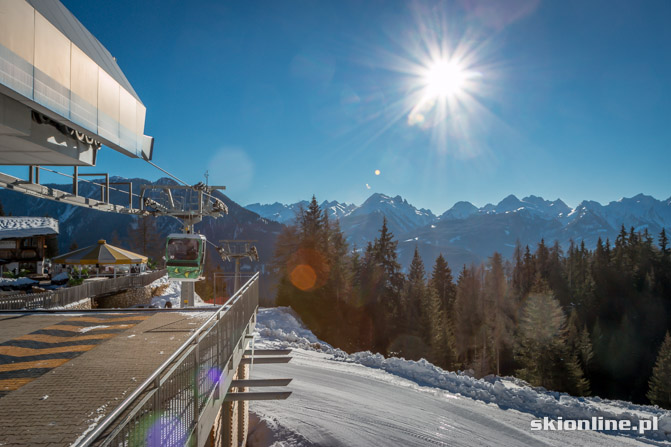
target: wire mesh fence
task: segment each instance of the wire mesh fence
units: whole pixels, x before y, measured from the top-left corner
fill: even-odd
[[[218,390],[219,385],[234,375],[238,365],[234,364],[234,353],[236,349],[244,349],[242,342],[258,306],[259,284],[259,274],[251,278],[211,317],[158,369],[96,428],[78,446],[175,446],[183,446],[191,443],[197,435],[199,418],[215,392],[224,392],[228,390]]]

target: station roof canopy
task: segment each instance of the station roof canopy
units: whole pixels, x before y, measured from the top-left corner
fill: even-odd
[[[0,0],[0,165],[96,166],[97,151],[104,145],[132,158],[152,159],[153,138],[144,134],[146,108],[112,55],[59,0]]]
[[[27,2],[88,56],[99,66],[120,84],[123,88],[141,102],[139,97],[131,85],[118,65],[114,57],[59,0],[27,0]]]
[[[56,219],[47,217],[0,217],[0,240],[7,239],[23,238],[44,235],[55,235],[59,234],[59,224]]]
[[[51,259],[53,264],[88,265],[96,265],[94,264],[107,265],[138,264],[146,263],[148,259],[146,256],[138,254],[107,244],[106,241],[101,239],[97,244],[70,252]]]

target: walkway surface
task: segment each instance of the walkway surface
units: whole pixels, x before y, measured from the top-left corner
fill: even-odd
[[[201,308],[197,311],[170,311],[134,312],[129,311],[62,313],[55,314],[37,313],[16,314],[0,312],[0,446],[68,446],[76,443],[119,404],[173,353],[212,313]]]

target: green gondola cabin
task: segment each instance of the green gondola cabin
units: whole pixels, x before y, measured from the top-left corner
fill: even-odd
[[[170,234],[167,239],[166,246],[166,266],[168,273],[169,279],[175,281],[197,281],[203,279],[203,272],[205,260],[206,246],[206,237],[200,234]]]

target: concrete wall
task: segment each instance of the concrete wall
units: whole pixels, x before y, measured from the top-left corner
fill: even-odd
[[[66,309],[69,310],[91,310],[92,308],[92,300],[91,298],[88,298],[72,303],[63,307]]]
[[[145,286],[145,287],[129,289],[126,291],[103,297],[97,297],[93,298],[97,308],[128,308],[139,304],[148,305],[151,303],[152,295],[152,286]]]

